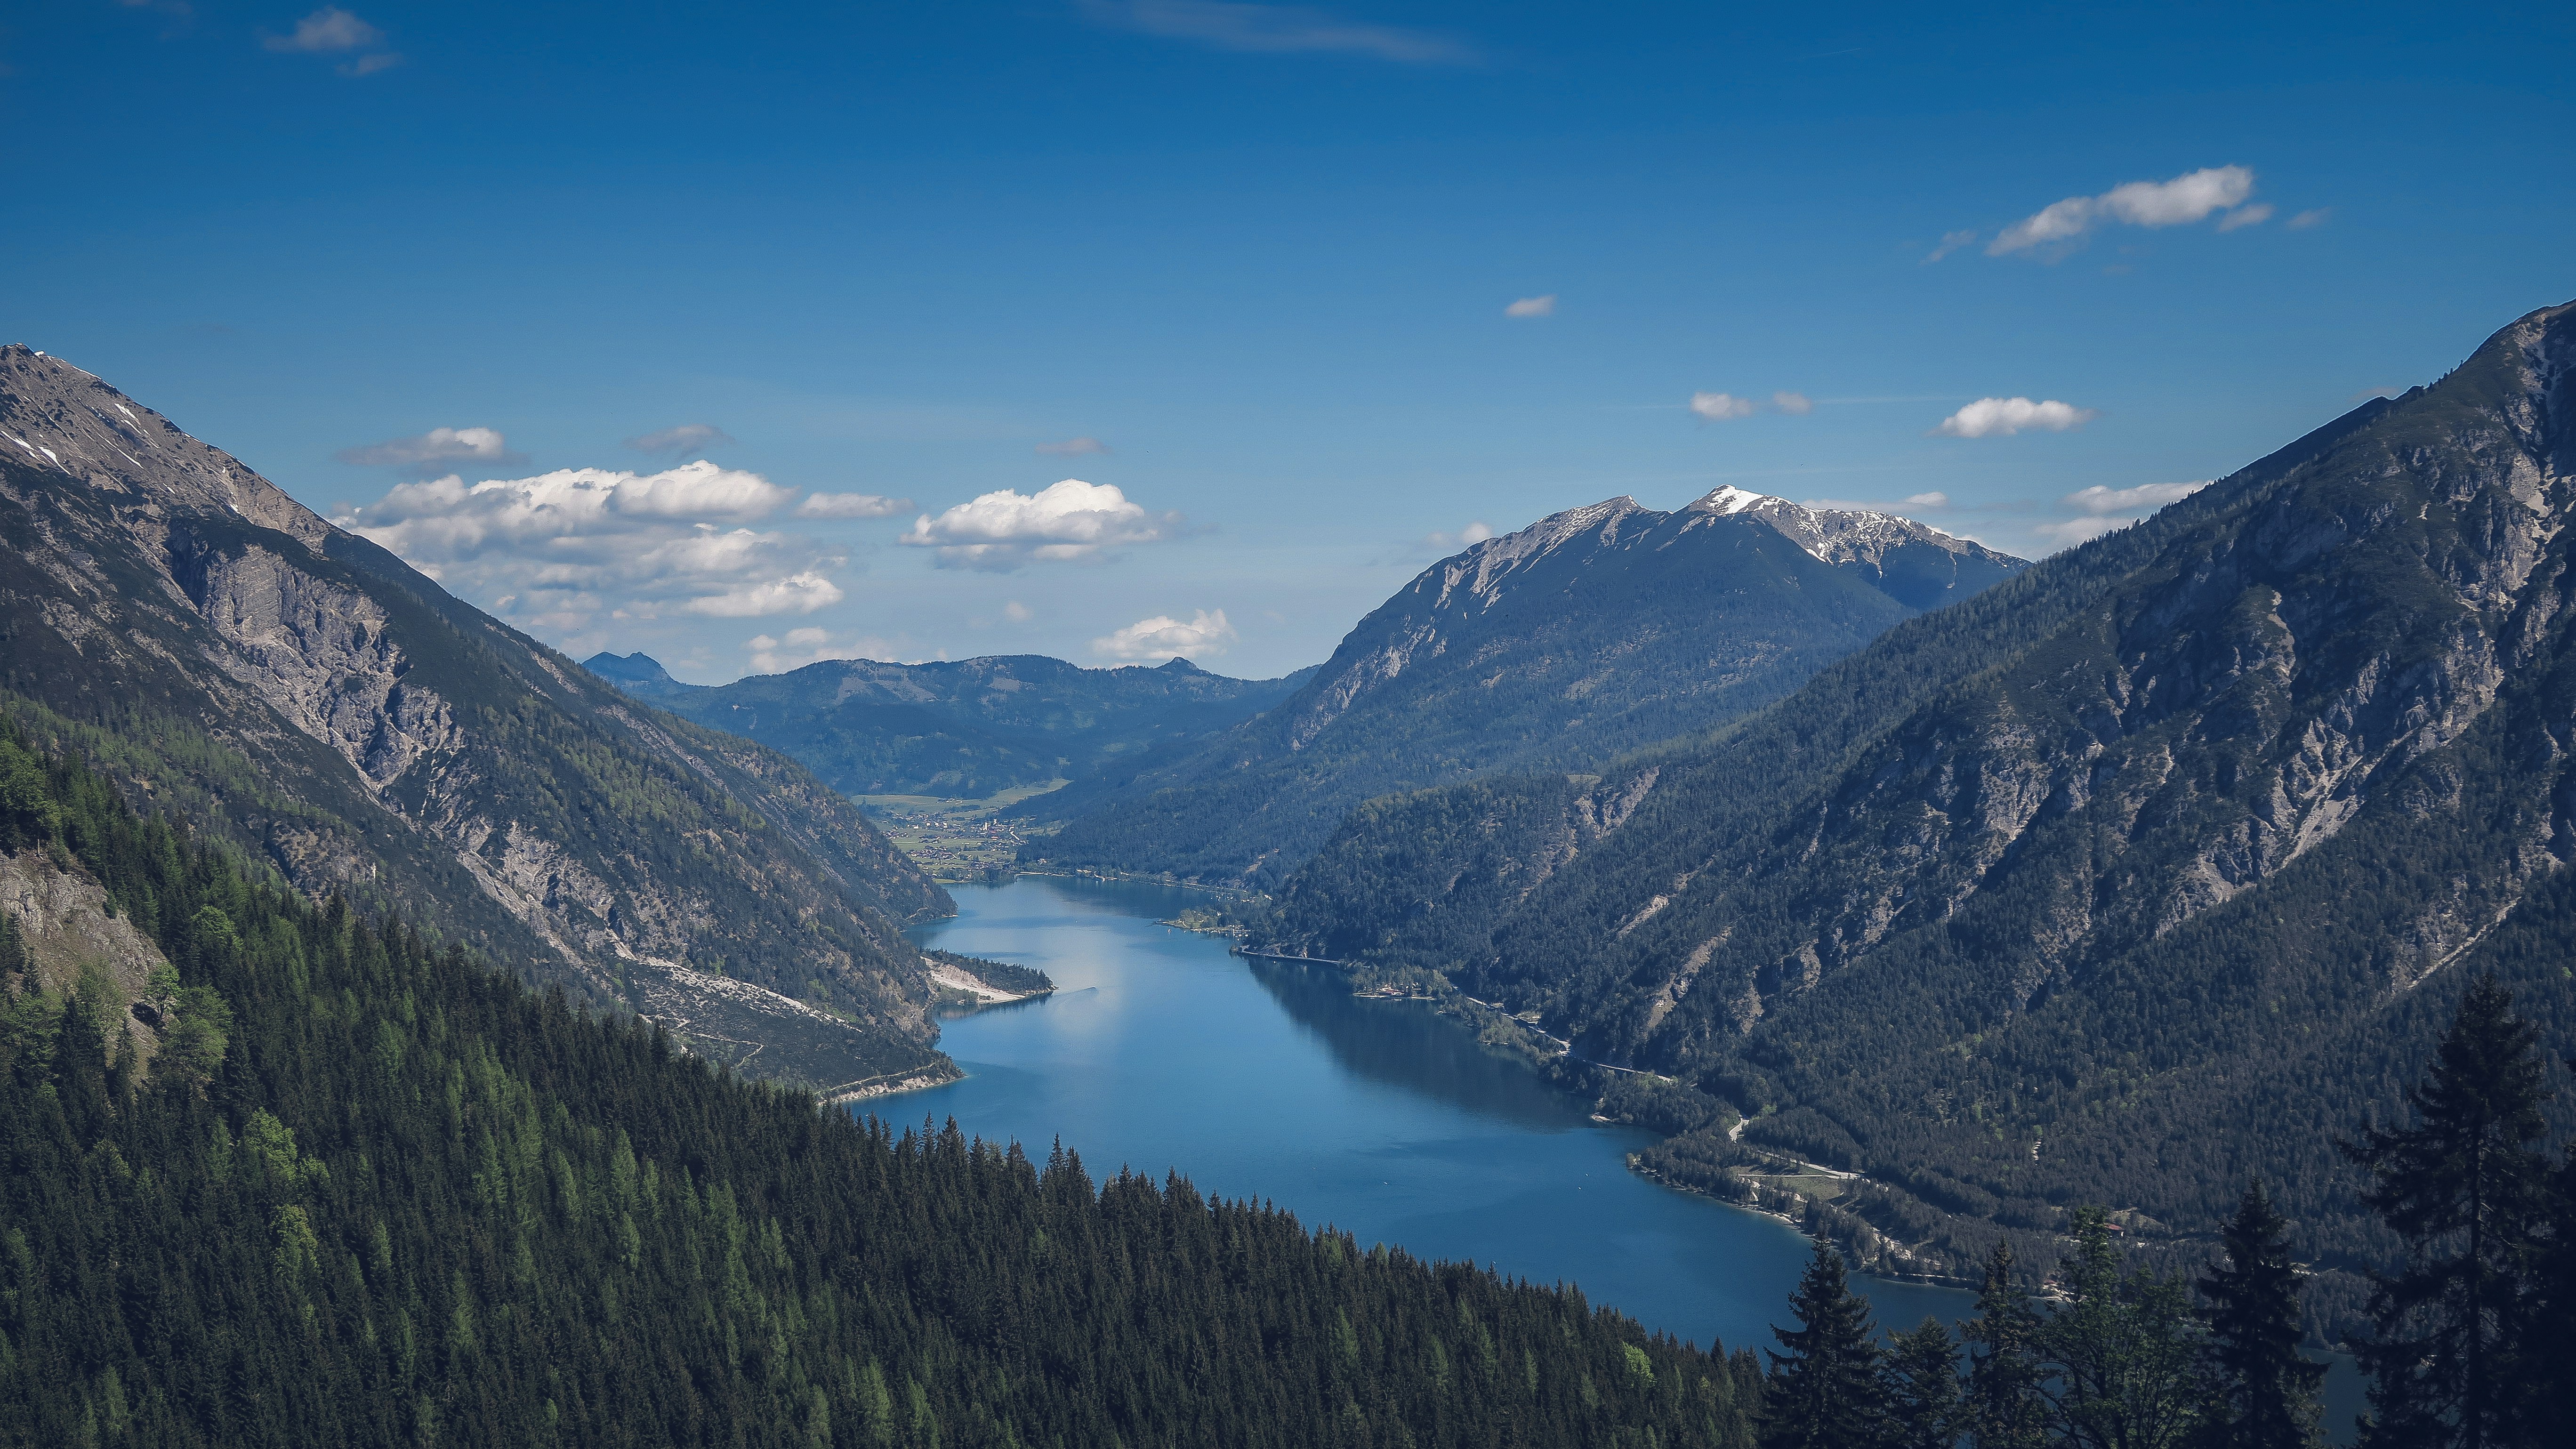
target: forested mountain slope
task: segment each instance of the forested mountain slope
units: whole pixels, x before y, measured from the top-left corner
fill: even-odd
[[[170,819],[137,819],[108,782],[71,759],[45,759],[0,715],[0,859],[151,958],[140,992],[0,925],[0,1446],[516,1444],[1079,1449],[1109,1445],[1506,1445],[1748,1449],[1761,1374],[1750,1353],[1700,1353],[1580,1298],[1307,1230],[1290,1215],[1124,1174],[1097,1187],[1070,1153],[1045,1162],[947,1130],[894,1134],[796,1093],[729,1080],[640,1025],[589,1019],[409,930],[301,899]]]
[[[1272,884],[1316,851],[1351,807],[1374,796],[1509,768],[1583,768],[1655,740],[1713,725],[1774,700],[1910,614],[1971,595],[2025,567],[2020,561],[1901,518],[1809,508],[1728,487],[1669,514],[1620,498],[1557,515],[1439,562],[1355,627],[1320,671],[1283,704],[1187,753],[1159,755],[1131,773],[1112,770],[1021,809],[1069,819],[1062,832],[1027,851],[1058,864],[1179,874],[1229,884]]]
[[[1315,954],[1444,971],[1467,992],[1541,1015],[1585,1057],[1662,1068],[1755,1114],[1745,1142],[1863,1171],[1894,1189],[1876,1208],[1901,1241],[1940,1237],[1933,1208],[2039,1228],[2069,1202],[2108,1201],[2183,1234],[2210,1231],[2251,1173],[2265,1174],[2317,1260],[2346,1269],[2384,1261],[2390,1240],[2364,1212],[2332,1138],[2393,1109],[2473,972],[2494,970],[2565,1051],[2576,1026],[2576,570],[2576,307],[2516,321],[2438,385],[2367,406],[2141,524],[2055,558],[1965,604],[1900,626],[1767,712],[1585,777],[1517,777],[1372,803],[1282,893],[1276,943]],[[1705,1133],[1649,1159],[1711,1178],[1743,1149]]]
[[[379,547],[334,528],[258,475],[73,366],[14,345],[0,355],[0,704],[108,763],[120,785],[232,839],[306,893],[347,892],[371,909],[395,909],[520,971],[571,983],[584,1000],[628,1003],[750,1070],[822,1083],[950,1071],[925,1012],[931,991],[898,924],[950,910],[945,894],[887,844],[848,802],[782,755],[642,707],[564,658],[465,605]]]
[[[1252,682],[1215,675],[1178,658],[1156,668],[1089,669],[1044,656],[1002,656],[911,664],[863,660],[821,662],[782,674],[750,676],[716,688],[681,684],[645,655],[600,655],[585,665],[635,695],[709,727],[756,740],[796,759],[831,787],[853,795],[910,794],[982,799],[1002,791],[1085,777],[1150,750],[1180,745],[1236,724],[1288,697],[1315,671],[1310,668],[1279,679]]]

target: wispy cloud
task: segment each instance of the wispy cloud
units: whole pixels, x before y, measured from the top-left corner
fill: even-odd
[[[1692,395],[1689,402],[1689,410],[1702,419],[1720,421],[1749,417],[1759,410],[1759,404],[1750,398],[1736,396],[1722,392],[1697,392]]]
[[[1177,535],[1186,523],[1178,513],[1152,513],[1128,499],[1119,488],[1066,478],[1031,496],[1007,489],[986,493],[934,516],[923,514],[899,542],[909,546],[934,548],[938,566],[1007,571],[1032,561],[1090,560],[1113,548],[1157,542]]]
[[[1233,0],[1077,0],[1077,9],[1095,24],[1159,37],[1189,41],[1220,50],[1251,53],[1347,54],[1402,64],[1446,66],[1476,65],[1481,55],[1461,41],[1432,32],[1350,21],[1308,7],[1237,3]]]
[[[685,456],[732,444],[737,441],[720,428],[707,423],[690,423],[654,431],[626,440],[626,446],[637,451]]]
[[[1507,318],[1520,319],[1552,316],[1558,301],[1557,293],[1514,300],[1505,307],[1504,314]]]
[[[868,519],[895,516],[911,510],[915,506],[910,498],[898,499],[862,493],[818,493],[809,494],[795,510],[795,516],[813,519]]]
[[[2099,415],[2096,409],[2080,408],[2055,399],[2038,401],[2018,396],[2009,398],[1987,397],[1970,403],[1942,421],[1933,432],[1939,435],[1971,439],[2013,435],[2023,431],[2063,432],[2077,428]]]
[[[786,630],[782,638],[763,633],[745,642],[754,673],[780,673],[822,661],[857,659],[912,662],[901,645],[877,635],[837,637],[825,628],[806,626]]]
[[[1094,437],[1083,435],[1059,441],[1038,443],[1032,450],[1039,455],[1062,456],[1105,455],[1114,451],[1106,443]]]
[[[1780,390],[1773,393],[1767,403],[1752,397],[1720,392],[1694,392],[1686,405],[1699,418],[1710,421],[1727,421],[1749,417],[1766,410],[1790,416],[1808,416],[1817,406],[1816,400],[1795,391]]]
[[[460,428],[439,427],[417,436],[342,449],[334,455],[341,462],[364,466],[393,466],[435,473],[462,461],[504,467],[526,463],[526,457],[509,449],[502,431],[480,426]]]
[[[2196,223],[2216,213],[2242,206],[2254,189],[2255,173],[2247,167],[2232,165],[2190,172],[2161,182],[2138,181],[2125,183],[2099,195],[2067,197],[2004,229],[1985,249],[1992,256],[2034,251],[2049,260],[2062,255],[2098,226],[2111,223],[2157,228]],[[2260,215],[2246,216],[2254,207],[2221,220],[2221,231],[2248,224],[2271,214],[2268,206],[2262,206]]]
[[[1092,651],[1102,656],[1132,661],[1178,657],[1198,659],[1222,654],[1238,637],[1223,610],[1201,610],[1186,622],[1164,614],[1143,619],[1092,641]]]
[[[1495,536],[1495,530],[1481,519],[1469,523],[1455,533],[1436,531],[1424,536],[1419,542],[1422,547],[1444,555],[1481,543]]]
[[[2274,215],[2275,210],[2269,203],[2258,203],[2239,207],[2222,215],[2216,230],[2222,233],[2230,232],[2245,227],[2260,224]]]
[[[2330,220],[2333,208],[2315,208],[2301,211],[2290,218],[2285,224],[2288,229],[2303,230],[2323,225]]]
[[[1922,259],[1926,265],[1939,261],[1948,255],[1977,241],[1981,233],[1974,230],[1956,230],[1945,232],[1933,249]]]
[[[2079,516],[2032,525],[2032,533],[2063,548],[2075,546],[2130,525],[2137,519],[2209,487],[2211,479],[2185,482],[2147,484],[2117,489],[2097,484],[2066,495],[2060,501],[2062,506],[2076,510]]]
[[[328,5],[303,17],[290,34],[263,37],[262,47],[272,52],[326,55],[368,50],[381,46],[386,37],[380,29],[344,9]],[[344,75],[365,76],[401,63],[400,54],[381,52],[357,56],[336,68]]]

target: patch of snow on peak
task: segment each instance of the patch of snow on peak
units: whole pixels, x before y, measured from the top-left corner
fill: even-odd
[[[1722,485],[1691,505],[1692,508],[1721,515],[1730,515],[1757,508],[1764,504],[1786,505],[1786,500],[1738,489],[1731,485]]]

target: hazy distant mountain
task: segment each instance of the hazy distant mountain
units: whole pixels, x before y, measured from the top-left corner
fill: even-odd
[[[1871,1222],[1926,1262],[1962,1271],[1978,1242],[1943,1213],[2046,1229],[2072,1201],[2132,1207],[2179,1232],[2208,1232],[2259,1172],[2306,1235],[2303,1252],[2345,1269],[2385,1262],[2390,1245],[2332,1146],[2418,1075],[2467,978],[2499,972],[2560,1054],[2576,1039],[2576,529],[2576,305],[2524,317],[2436,386],[2366,406],[2145,522],[2048,561],[1965,605],[1904,624],[1764,714],[1581,778],[1523,775],[1371,804],[1283,891],[1277,939],[1317,954],[1441,970],[1468,992],[1540,1015],[1589,1057],[1671,1071],[1757,1115],[1745,1140],[1872,1175]],[[1707,1132],[1648,1156],[1660,1171],[1715,1180],[1735,1148]],[[2556,1121],[2576,1124],[2576,1097],[2560,1094]]]
[[[1165,753],[1022,808],[1071,818],[1061,834],[1032,848],[1059,864],[1151,871],[1229,882],[1272,882],[1312,853],[1359,800],[1506,768],[1581,769],[1653,740],[1712,726],[1768,703],[1911,614],[1971,595],[2025,568],[2024,562],[1911,521],[1875,513],[1814,509],[1727,487],[1669,514],[1621,498],[1558,514],[1437,563],[1352,630],[1326,665],[1281,705],[1185,754]]]
[[[921,794],[982,799],[1000,791],[1089,776],[1108,764],[1195,739],[1237,723],[1288,696],[1315,672],[1310,668],[1277,680],[1247,681],[1211,674],[1178,657],[1159,667],[1084,668],[1043,656],[1000,656],[912,665],[863,660],[819,662],[784,674],[751,676],[717,688],[680,684],[649,656],[602,654],[584,666],[628,691],[700,723],[764,743],[799,760],[829,785],[852,794]]]
[[[395,909],[535,976],[566,980],[592,1001],[628,1003],[685,1032],[703,1052],[748,1060],[748,1070],[830,1084],[885,1074],[952,1074],[925,1014],[932,992],[898,923],[951,910],[945,894],[888,845],[848,802],[779,754],[639,706],[560,656],[453,598],[380,547],[334,528],[248,468],[58,358],[0,347],[0,705],[34,733],[89,753],[142,802],[234,839],[304,891]]]

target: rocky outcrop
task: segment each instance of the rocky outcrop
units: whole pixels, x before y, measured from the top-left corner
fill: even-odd
[[[178,809],[268,861],[301,889],[404,912],[541,979],[565,980],[601,1009],[645,1009],[708,993],[696,979],[730,981],[718,998],[765,990],[793,1011],[731,1011],[726,1052],[757,1072],[793,1057],[793,1072],[828,1085],[885,1073],[944,1069],[927,1012],[933,993],[900,926],[950,909],[946,895],[881,838],[849,802],[773,751],[662,715],[452,597],[387,553],[326,523],[249,469],[61,360],[12,346],[0,355],[0,704],[54,744],[113,761],[142,805]],[[794,1022],[799,1051],[759,1051],[761,1021]]]

